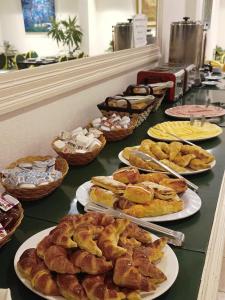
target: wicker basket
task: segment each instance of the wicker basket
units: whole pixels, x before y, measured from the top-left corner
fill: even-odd
[[[152,110],[154,112],[158,110],[161,105],[164,98],[166,94],[166,89],[162,90],[158,93],[155,93],[154,95],[156,100],[154,104],[154,106]]]
[[[100,110],[103,115],[107,117],[115,113],[121,116],[129,116],[130,118],[134,118],[138,121],[136,123],[136,127],[137,127],[143,123],[147,118],[154,107],[155,103],[155,99],[151,102],[144,108],[140,109],[136,109],[132,108],[132,106],[129,100],[125,99],[122,96],[119,100],[123,99],[126,101],[127,105],[126,107],[115,107],[110,105],[110,101],[116,99],[112,97],[108,97],[105,101],[97,105],[98,109]]]
[[[89,164],[89,163],[95,159],[102,150],[104,147],[106,143],[106,140],[104,136],[102,134],[99,138],[102,144],[101,146],[93,150],[95,151],[83,153],[75,153],[73,154],[69,153],[65,153],[55,146],[54,143],[58,138],[57,138],[51,143],[52,147],[56,152],[59,156],[63,157],[69,164],[74,166],[85,165]]]
[[[63,180],[67,173],[69,168],[67,163],[66,160],[60,157],[57,157],[56,160],[55,166],[56,170],[61,171],[63,176],[59,179],[46,185],[38,186],[34,188],[31,189],[27,188],[22,188],[15,186],[10,185],[5,183],[1,180],[2,185],[3,185],[7,192],[18,199],[26,201],[32,201],[40,199],[46,196],[52,192],[58,187],[60,186]],[[51,156],[27,156],[29,157],[22,158],[12,163],[8,166],[5,168],[13,168],[17,165],[21,163],[31,163],[35,161],[44,161],[53,157]]]
[[[127,129],[125,128],[117,129],[109,131],[100,130],[103,132],[103,133],[107,141],[118,141],[123,139],[132,134],[137,125],[137,118],[132,118],[131,121],[130,125]]]
[[[4,238],[0,240],[0,248],[9,241],[10,238],[14,233],[21,223],[22,220],[24,216],[24,212],[22,207],[20,203],[18,205],[20,213],[20,215],[14,226],[7,234]]]

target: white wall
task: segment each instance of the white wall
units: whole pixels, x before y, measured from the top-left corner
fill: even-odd
[[[109,44],[112,39],[112,26],[119,22],[127,22],[127,19],[131,17],[136,14],[136,0],[110,0],[104,1],[100,0],[96,0],[96,20],[97,24],[96,31],[97,37],[96,50],[96,54],[102,53],[109,48]]]
[[[168,62],[169,52],[170,30],[170,24],[175,21],[179,21],[183,19],[184,16],[186,16],[186,1],[190,1],[188,0],[160,0],[160,18],[159,22],[160,24],[160,28],[159,32],[160,32],[162,54],[162,58],[163,62]]]
[[[218,33],[217,36],[217,45],[225,49],[225,37],[224,33],[225,23],[225,1],[223,0],[221,2],[220,0],[219,17]]]
[[[20,52],[26,52],[30,50],[34,50],[41,56],[58,54],[59,50],[57,44],[52,39],[48,37],[46,33],[26,33],[25,31],[22,11],[21,0],[0,0],[1,21],[0,25],[2,33],[2,39],[8,41],[15,46],[16,49]],[[63,18],[69,17],[67,15],[73,16],[77,15],[78,8],[77,10],[78,5],[77,1],[71,0],[55,0],[56,13],[56,17]],[[1,40],[1,34],[0,36],[0,42]]]

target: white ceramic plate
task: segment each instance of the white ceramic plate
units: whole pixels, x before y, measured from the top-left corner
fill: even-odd
[[[218,84],[218,81],[203,81],[202,84],[205,85],[210,86],[214,86]]]
[[[192,115],[195,117],[202,117],[203,113],[206,118],[211,118],[220,117],[225,115],[225,109],[224,109],[220,107],[213,106],[213,107],[215,111],[214,115],[209,115],[209,112],[207,115],[207,108],[204,106],[206,105],[186,105],[182,106],[179,106],[179,108],[185,107],[183,108],[189,107],[190,109],[197,106],[200,108],[205,109],[204,113],[200,112],[198,113],[200,114],[195,113],[188,115],[180,114],[176,112],[176,107],[172,107],[165,110],[165,114],[169,116],[171,116],[175,118],[184,119],[190,119],[191,115]],[[209,107],[211,107],[210,105]]]
[[[152,300],[166,292],[172,285],[176,279],[179,270],[179,266],[177,258],[175,254],[171,248],[167,244],[164,250],[164,255],[160,263],[156,265],[160,270],[164,272],[167,277],[167,280],[158,286],[158,288],[152,293],[143,293],[142,299],[147,300]],[[15,255],[14,262],[14,266],[16,273],[18,277],[24,285],[32,291],[45,299],[54,300],[65,300],[65,298],[60,296],[47,296],[43,294],[38,292],[31,287],[30,282],[22,277],[21,276],[17,268],[17,263],[20,257],[25,250],[29,248],[33,248],[37,246],[38,242],[42,240],[54,227],[52,227],[38,233],[34,235],[28,239],[20,246]],[[157,236],[152,234],[153,240],[157,239]]]
[[[216,165],[216,161],[215,160],[211,163],[211,167],[206,169],[196,170],[197,171],[189,169],[185,172],[179,173],[182,175],[190,175],[197,174],[207,171],[211,169]],[[132,165],[128,160],[124,158],[122,153],[124,152],[122,150],[118,155],[119,160],[123,163],[129,166],[133,166]],[[150,170],[139,168],[138,168],[139,170],[150,173],[157,173],[155,172],[167,173],[168,175],[168,172],[164,172],[160,171]]]
[[[206,81],[214,80],[217,81],[222,79],[222,76],[218,76],[214,75],[216,76],[207,76],[205,77]]]
[[[190,216],[194,214],[201,209],[201,199],[195,192],[190,189],[189,188],[186,192],[181,195],[181,198],[184,202],[184,208],[182,211],[175,213],[164,215],[163,216],[151,217],[141,218],[141,220],[152,222],[160,222],[177,220],[185,218]],[[89,192],[92,185],[91,181],[87,181],[79,187],[78,188],[76,192],[76,197],[78,202],[80,202],[84,207],[89,201]]]

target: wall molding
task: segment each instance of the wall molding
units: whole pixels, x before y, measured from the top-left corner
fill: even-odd
[[[201,281],[201,283],[198,296],[198,300],[206,300],[208,299],[213,300],[217,300],[217,296],[219,284],[221,270],[223,258],[225,237],[224,231],[225,225],[225,173],[224,173],[217,206],[214,219],[209,242],[203,271]]]
[[[12,112],[43,101],[53,97],[92,85],[100,81],[105,81],[115,76],[119,76],[126,72],[143,67],[143,68],[158,61],[160,57],[159,47],[155,45],[151,45],[143,47],[130,49],[83,59],[54,64],[42,67],[21,70],[17,72],[11,72],[1,75],[0,80],[0,115]]]

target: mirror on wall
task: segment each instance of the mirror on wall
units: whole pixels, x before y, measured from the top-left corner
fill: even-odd
[[[158,0],[84,0],[9,0],[5,1],[0,1],[0,69],[2,72],[10,69],[14,70],[43,65],[89,56],[94,56],[124,49],[135,47],[134,34],[133,17],[139,13],[146,15],[146,18],[139,18],[136,23],[136,28],[144,27],[146,20],[147,26],[147,38],[144,43],[150,44],[155,42],[157,31],[157,4]]]

